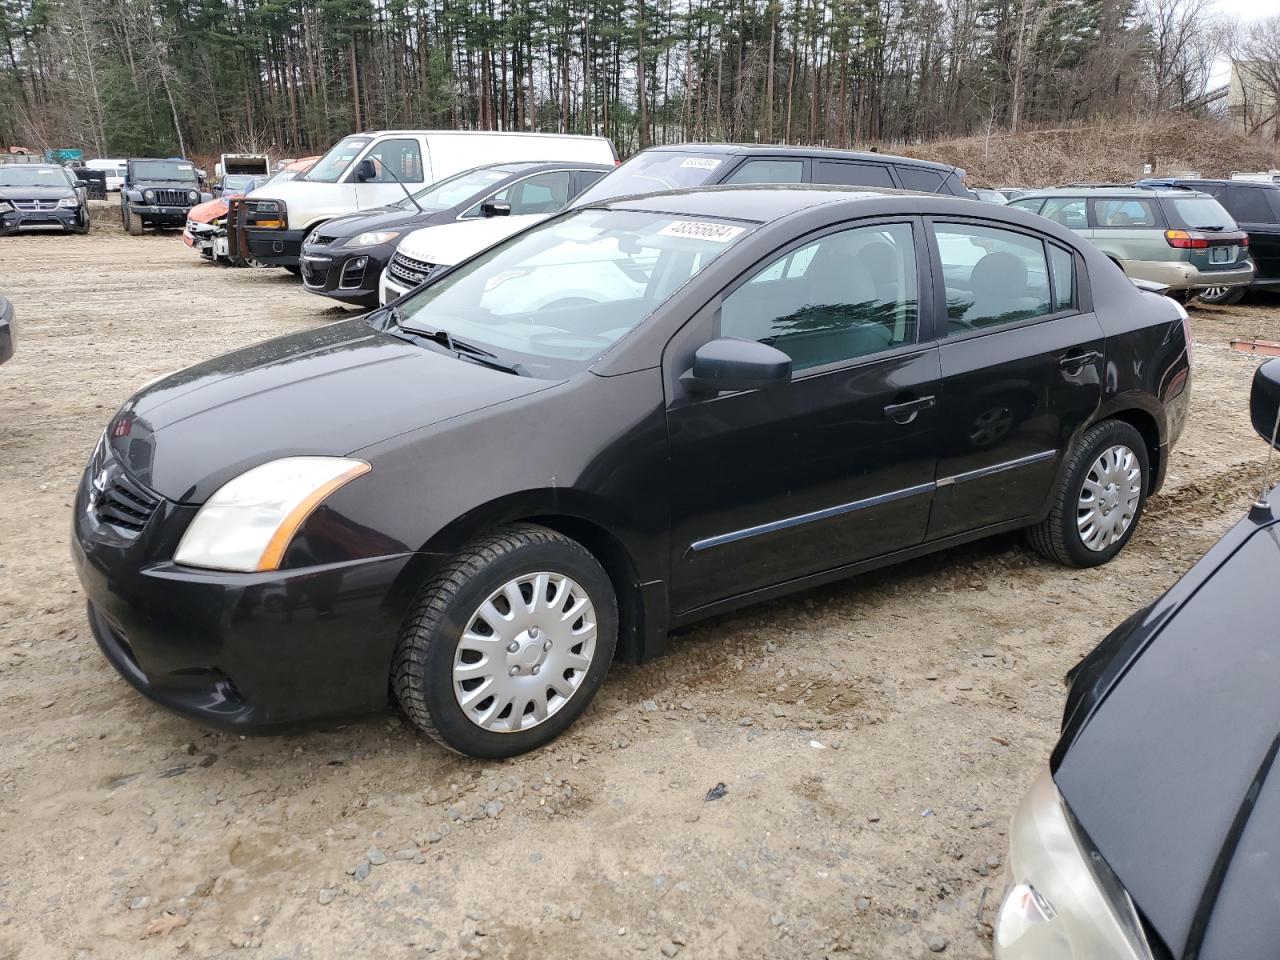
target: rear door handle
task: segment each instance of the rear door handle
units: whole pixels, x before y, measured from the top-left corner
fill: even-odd
[[[1093,350],[1086,351],[1077,349],[1073,349],[1058,359],[1060,368],[1067,369],[1078,368],[1101,359],[1102,355],[1099,351]]]
[[[883,409],[886,416],[901,424],[911,423],[917,416],[920,411],[932,408],[936,402],[935,396],[930,395],[906,401],[887,405]]]

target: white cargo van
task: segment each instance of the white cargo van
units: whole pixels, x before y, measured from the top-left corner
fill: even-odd
[[[346,137],[321,158],[303,177],[248,194],[244,209],[247,243],[251,257],[260,263],[297,269],[302,240],[325,220],[392,203],[436,181],[481,164],[519,160],[574,161],[617,163],[616,152],[608,139],[599,137],[509,132],[392,130],[362,133]]]

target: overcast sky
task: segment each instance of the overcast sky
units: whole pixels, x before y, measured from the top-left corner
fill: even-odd
[[[1237,18],[1244,21],[1280,14],[1280,0],[1218,0],[1214,5],[1214,11],[1223,15]],[[1230,77],[1230,61],[1223,56],[1216,61],[1209,82],[1210,88],[1217,87],[1228,82]]]

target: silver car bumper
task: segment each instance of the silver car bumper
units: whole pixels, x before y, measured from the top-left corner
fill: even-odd
[[[1007,886],[993,930],[994,953],[997,960],[1152,960],[1152,954],[1129,896],[1120,887],[1104,862],[1081,844],[1049,771],[1040,774],[1017,808],[1010,827],[1010,851],[1006,871]]]
[[[1120,262],[1126,275],[1163,284],[1174,290],[1188,290],[1216,286],[1233,286],[1249,284],[1254,279],[1255,269],[1253,263],[1248,261],[1242,266],[1224,270],[1202,271],[1188,263],[1176,261],[1154,261],[1126,260]]]

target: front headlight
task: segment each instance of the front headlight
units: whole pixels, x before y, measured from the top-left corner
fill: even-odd
[[[58,207],[66,209],[74,209],[79,207],[80,203],[78,198],[73,197],[71,198],[63,198],[58,201]]]
[[[144,196],[147,201],[150,202],[154,201],[155,197],[155,192],[149,189],[144,192]]]
[[[286,205],[280,200],[253,200],[246,205],[246,226],[267,229],[285,229],[287,225]]]
[[[292,457],[272,461],[250,470],[225,484],[206,501],[185,533],[175,554],[175,562],[189,566],[240,572],[268,571],[277,569],[292,538],[306,518],[333,492],[371,469],[366,461],[332,457]]]
[[[15,208],[11,202],[6,200],[0,199],[0,214],[12,212]]]
[[[370,231],[358,235],[348,240],[345,245],[349,247],[365,247],[383,244],[396,239],[401,235],[401,231]]]
[[[188,194],[189,201],[196,202],[199,198],[199,194],[196,190],[191,190]]]

